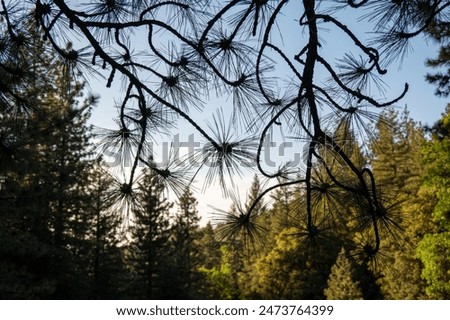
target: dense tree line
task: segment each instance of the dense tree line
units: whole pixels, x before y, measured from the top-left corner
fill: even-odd
[[[25,112],[19,116],[2,113],[1,134],[3,180],[0,192],[2,277],[0,294],[3,299],[67,298],[110,299],[405,299],[448,298],[448,219],[446,158],[450,153],[448,149],[448,112],[431,128],[424,128],[410,118],[406,109],[402,113],[389,108],[373,125],[374,138],[370,146],[363,147],[351,141],[346,147],[354,162],[370,165],[379,179],[379,200],[393,207],[378,217],[378,227],[387,229],[383,254],[372,260],[360,252],[367,249],[362,236],[367,217],[359,215],[361,202],[345,196],[318,163],[314,170],[314,207],[318,212],[317,223],[328,231],[311,242],[298,215],[305,207],[305,188],[288,184],[261,198],[264,189],[259,178],[255,176],[244,207],[254,206],[256,199],[261,199],[253,209],[257,216],[261,242],[239,236],[226,237],[229,212],[238,216],[242,208],[233,206],[216,217],[217,223],[200,227],[195,197],[187,188],[175,202],[168,201],[167,189],[152,170],[144,170],[140,177],[135,205],[125,211],[117,204],[119,195],[114,190],[115,180],[101,164],[101,159],[91,158],[93,129],[86,124],[95,97],[83,98],[84,84],[66,76],[63,69],[55,68],[43,95],[35,96],[38,109]],[[333,171],[341,180],[352,179],[351,173],[336,161]],[[350,134],[349,128],[341,124],[333,135],[344,137]],[[26,153],[16,154],[15,143],[26,143]],[[47,60],[49,54],[43,51],[34,54]],[[324,216],[335,212],[331,221]]]

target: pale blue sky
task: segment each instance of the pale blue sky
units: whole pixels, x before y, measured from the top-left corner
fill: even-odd
[[[402,63],[394,62],[388,68],[388,73],[382,78],[388,86],[387,93],[387,98],[391,98],[402,91],[405,82],[409,83],[410,89],[406,96],[396,106],[401,107],[407,105],[413,119],[425,123],[432,123],[439,118],[449,100],[434,96],[435,87],[427,83],[424,78],[427,72],[433,72],[431,68],[425,66],[425,59],[437,56],[438,48],[434,43],[427,42],[420,36],[411,41],[412,50]],[[105,88],[106,80],[91,81],[92,90],[101,96],[101,101],[99,107],[95,109],[92,119],[93,123],[104,126],[113,126],[112,118],[116,117],[116,112],[113,107],[115,98],[119,101],[122,97],[122,87],[117,79],[111,89]],[[345,52],[355,51],[350,40],[343,37],[341,33],[336,33],[333,29],[327,30],[327,25],[323,25],[320,31],[324,42],[322,53],[332,61],[336,61]],[[283,41],[277,41],[288,50],[291,46],[296,54],[297,47],[293,43],[299,42],[298,37],[303,37],[298,31],[297,17],[293,16],[284,16],[279,25],[282,32]],[[357,22],[358,16],[353,16],[353,11],[342,16],[348,26],[362,37],[370,37],[371,32],[370,25]],[[144,39],[140,44],[145,43]],[[214,110],[208,113],[213,114]]]
[[[417,38],[412,41],[412,50],[401,65],[396,62],[389,66],[387,75],[382,78],[388,86],[386,93],[387,100],[393,98],[403,90],[404,83],[408,82],[410,88],[405,98],[395,105],[399,108],[403,108],[406,104],[412,118],[424,124],[431,124],[438,120],[449,99],[439,98],[434,95],[435,87],[427,83],[424,78],[427,72],[434,71],[425,66],[425,59],[437,56],[438,48],[434,44],[425,42],[423,38]],[[92,91],[100,95],[100,104],[94,110],[91,122],[98,126],[114,128],[113,118],[117,118],[117,111],[114,107],[114,99],[120,100],[123,94],[120,81],[116,80],[110,90],[105,87],[106,80],[91,82]],[[339,33],[325,31],[326,25],[322,29],[324,43],[322,54],[332,62],[341,57],[343,53],[353,51],[352,42],[344,37]],[[283,30],[282,39],[277,42],[288,50],[292,47],[294,53],[298,52],[295,46],[301,36],[299,32],[292,32],[298,25],[294,17],[285,16],[280,23],[280,30]],[[226,209],[231,201],[222,198],[220,190],[216,187],[211,187],[202,195],[198,194],[199,204],[199,211],[204,212],[211,211],[207,204]],[[212,100],[202,113],[196,115],[200,121],[210,119],[217,107],[230,108],[231,101],[220,100]],[[356,24],[357,18],[352,16],[353,13],[346,13],[342,17],[350,27],[358,25],[356,33],[363,37],[367,37],[370,32],[370,26]],[[173,133],[186,137],[195,131],[185,122],[180,121],[179,128]],[[252,178],[252,174],[245,177],[239,184],[241,192],[245,198],[245,190]],[[196,139],[200,139],[200,134],[195,134]],[[292,10],[287,12],[293,13],[298,11]],[[202,173],[198,176],[201,180]]]

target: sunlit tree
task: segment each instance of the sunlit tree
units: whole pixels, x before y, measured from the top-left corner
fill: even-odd
[[[450,299],[450,293],[450,216],[449,169],[448,162],[450,155],[450,105],[447,105],[446,111],[438,122],[434,125],[432,139],[424,147],[424,160],[426,172],[424,176],[424,182],[422,187],[430,193],[434,194],[437,200],[432,211],[433,228],[424,235],[417,248],[417,257],[423,262],[422,276],[427,282],[426,292],[432,299]]]
[[[350,261],[346,256],[346,252],[342,249],[338,257],[336,262],[333,266],[328,280],[328,286],[325,290],[324,293],[327,299],[332,300],[359,300],[363,298],[363,295],[359,286],[359,283],[352,278],[355,277],[355,268]]]

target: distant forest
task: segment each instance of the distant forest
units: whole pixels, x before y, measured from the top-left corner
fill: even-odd
[[[319,112],[315,101],[335,99],[313,83],[313,66],[298,78],[304,79],[309,75],[311,82],[298,97],[299,109],[312,105],[295,126],[313,132],[307,152],[308,167],[301,184],[281,172],[271,175],[279,186],[269,190],[261,175],[255,175],[247,199],[228,208],[221,208],[207,225],[201,225],[196,199],[183,173],[153,166],[142,151],[147,132],[152,125],[162,127],[170,125],[170,119],[151,118],[138,79],[130,85],[126,98],[140,107],[130,111],[124,102],[117,130],[108,130],[89,125],[90,115],[101,99],[89,92],[85,76],[74,64],[83,52],[75,51],[70,43],[58,52],[54,34],[63,11],[74,14],[68,28],[90,15],[84,12],[68,11],[63,1],[55,1],[61,9],[56,15],[52,6],[37,1],[32,25],[41,23],[46,31],[37,36],[35,28],[29,26],[30,41],[25,41],[10,20],[9,12],[2,0],[0,47],[0,299],[376,299],[450,299],[450,103],[437,123],[427,127],[412,119],[407,110],[389,106],[373,113],[367,108],[331,106],[343,114],[327,133],[321,123],[336,120],[310,116],[309,112]],[[131,183],[103,164],[101,153],[109,147],[124,151],[121,162],[132,162],[134,171]],[[222,141],[210,139],[210,155],[221,164],[220,171],[236,165],[237,148],[226,139]],[[267,1],[247,1],[251,4],[246,14],[231,22],[257,35],[258,15]],[[215,78],[233,87],[233,94],[244,97],[252,90],[264,91],[256,85],[249,88],[246,74],[233,83],[225,78],[237,68]],[[157,92],[185,99],[184,92],[175,90],[177,78],[164,78],[166,90]],[[321,62],[328,71],[326,62],[316,52],[319,45],[316,38],[309,46],[307,60]],[[310,8],[301,19],[312,30],[315,26],[314,10]],[[343,82],[335,81],[355,97],[375,103],[357,89],[349,90]],[[133,79],[133,73],[126,70],[131,57],[121,55],[123,72]],[[444,47],[437,65],[448,65],[448,53]],[[202,41],[208,44],[208,26],[195,49],[200,52]],[[216,73],[221,73],[208,59],[214,60],[205,54],[203,58]],[[177,198],[169,198],[168,181],[176,192]],[[278,118],[270,113],[268,123],[278,125]],[[163,61],[183,68],[184,55],[179,62]],[[231,41],[219,45],[238,51]],[[367,55],[376,60],[375,49],[366,49]],[[177,10],[189,10],[189,4],[177,4]],[[127,48],[120,40],[118,26],[115,38],[122,48]],[[377,61],[363,73],[380,68]],[[274,99],[271,106],[278,108],[283,101]],[[296,58],[302,69],[305,62],[300,54]],[[114,17],[112,9],[98,14]],[[151,165],[137,172],[140,162]],[[181,107],[176,112],[190,120]],[[255,17],[255,23],[243,23],[249,17]],[[117,69],[112,68],[109,86]],[[115,66],[112,58],[103,64]],[[57,57],[58,53],[66,59],[64,64]],[[359,117],[372,120],[352,122]],[[141,16],[157,7],[156,3]],[[369,134],[364,140],[357,134]],[[138,135],[129,128],[139,128]],[[359,48],[365,47],[352,38]],[[100,17],[93,25],[102,24]],[[284,57],[276,47],[272,50]],[[449,85],[441,82],[441,90]],[[337,22],[339,29],[348,30]],[[446,77],[441,75],[434,83]]]
[[[288,185],[277,189],[256,204],[257,226],[250,234],[255,237],[225,237],[245,209],[234,206],[203,227],[199,226],[200,215],[196,208],[197,200],[187,188],[176,201],[167,199],[167,190],[157,174],[144,170],[131,200],[126,193],[116,192],[127,185],[118,185],[111,172],[101,166],[101,159],[93,158],[95,128],[87,125],[91,109],[98,99],[91,96],[84,97],[84,85],[68,75],[63,68],[52,67],[50,73],[44,64],[35,66],[36,77],[45,76],[48,88],[45,92],[34,92],[31,86],[29,95],[39,101],[40,109],[27,111],[26,118],[17,118],[16,114],[2,113],[0,127],[0,151],[2,175],[0,194],[0,298],[5,299],[390,299],[449,299],[449,201],[448,183],[450,156],[450,109],[434,127],[425,129],[409,117],[406,109],[400,112],[389,108],[373,125],[373,143],[365,149],[356,144],[346,145],[347,151],[356,163],[369,163],[383,188],[382,200],[390,204],[389,215],[379,217],[381,226],[390,236],[384,239],[381,254],[371,259],[359,230],[369,221],[358,215],[358,203],[347,197],[319,167],[314,170],[315,204],[322,208],[324,215],[316,218],[325,231],[317,238],[309,239],[299,217],[304,205],[304,188]],[[250,207],[263,190],[259,178],[255,176],[245,205]],[[334,169],[342,181],[351,175],[337,163]],[[341,126],[334,134],[343,138],[350,132]]]

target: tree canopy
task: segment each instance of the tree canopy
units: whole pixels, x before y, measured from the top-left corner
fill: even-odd
[[[93,0],[87,3],[60,0],[0,1],[0,193],[2,222],[0,237],[8,240],[1,253],[9,257],[0,265],[3,270],[16,270],[12,278],[5,279],[5,297],[78,297],[89,291],[89,297],[104,297],[109,279],[100,277],[106,261],[116,261],[111,273],[133,288],[117,287],[110,296],[167,297],[166,287],[171,286],[169,274],[181,265],[186,266],[177,281],[179,297],[208,295],[217,296],[218,292],[193,284],[205,281],[225,288],[224,297],[251,296],[255,297],[320,298],[327,296],[358,297],[379,298],[388,287],[381,278],[396,279],[395,272],[380,275],[375,267],[387,252],[398,270],[412,264],[415,284],[419,273],[426,281],[426,294],[448,298],[448,274],[440,272],[448,266],[448,205],[446,166],[439,161],[448,158],[448,115],[435,126],[429,142],[406,114],[400,122],[392,109],[409,91],[408,83],[393,89],[383,80],[393,62],[406,58],[411,39],[420,36],[437,42],[441,48],[438,58],[427,61],[433,67],[448,67],[448,0],[406,1],[231,0],[159,1]],[[216,230],[199,230],[196,202],[189,188],[200,172],[205,172],[204,189],[218,182],[223,194],[234,199],[233,209],[218,209]],[[102,79],[106,88],[119,87],[121,96],[114,108],[116,129],[93,129],[85,125],[97,97],[83,97],[85,86],[94,77]],[[158,161],[153,145],[160,136],[170,140],[177,125],[188,126],[202,137],[201,149],[193,141],[185,155],[173,144],[163,161]],[[304,147],[277,167],[265,155],[285,156],[283,147],[271,149],[273,131],[281,131],[283,143],[300,141]],[[251,169],[268,182],[255,178],[249,199],[238,201],[236,177]],[[101,156],[113,156],[118,167],[110,174],[103,174],[92,157],[91,138],[94,134]],[[197,242],[215,233],[224,244],[221,249],[207,249],[216,255],[215,259],[204,257]],[[448,72],[438,72],[427,79],[437,85],[437,95],[448,96]],[[423,297],[423,282],[412,289],[399,289],[404,296]],[[268,281],[246,281],[242,274],[253,268]],[[333,288],[337,280],[345,278],[352,293],[341,294]],[[174,192],[179,198],[178,215],[172,216],[168,192]],[[406,235],[411,247],[402,253],[395,248],[397,239]],[[373,37],[360,37],[358,25],[372,25]],[[329,30],[346,44],[344,48],[331,47]],[[411,214],[417,208],[423,208],[416,217],[427,226],[421,231]],[[218,97],[227,101],[229,109],[211,107]],[[274,206],[269,208],[262,198],[274,190]],[[13,251],[22,238],[27,239],[23,252]],[[343,264],[360,265],[358,272],[342,269]],[[49,270],[36,269],[33,261],[42,260]],[[131,231],[127,236],[116,231],[127,224]],[[247,244],[259,250],[258,254],[245,252]],[[32,255],[32,262],[24,262],[23,256]],[[427,203],[423,195],[435,193]],[[314,278],[314,286],[303,285]],[[13,283],[16,276],[25,282]],[[418,160],[424,154],[424,167]],[[292,290],[293,282],[302,285]]]

